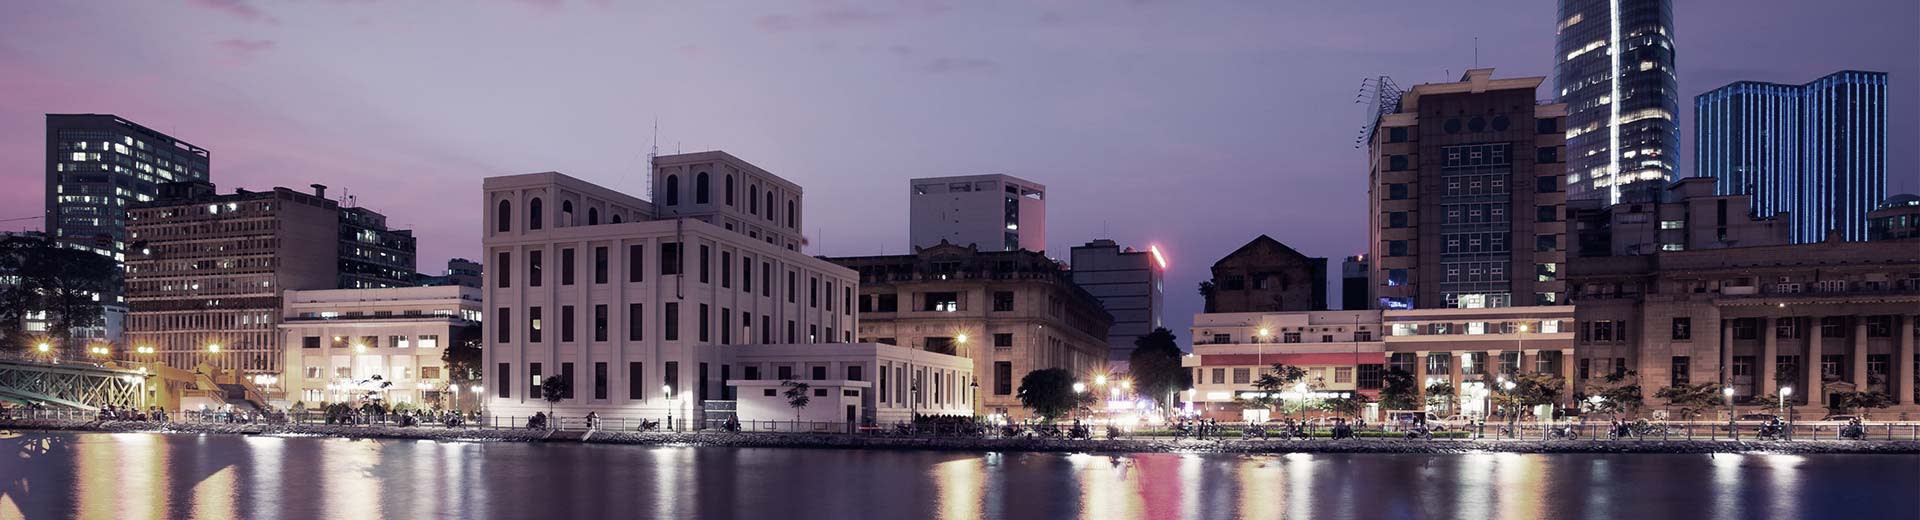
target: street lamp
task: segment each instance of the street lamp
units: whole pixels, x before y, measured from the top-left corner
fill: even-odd
[[[1737,429],[1735,419],[1736,413],[1733,398],[1735,394],[1735,389],[1729,385],[1723,388],[1722,393],[1727,404],[1729,411],[1728,419],[1730,435],[1737,439]]]
[[[1780,415],[1786,417],[1790,433],[1792,426],[1792,418],[1786,408],[1786,403],[1792,394],[1794,389],[1790,386],[1783,386],[1778,393],[1780,394],[1779,401]]]
[[[666,417],[668,430],[672,430],[674,426],[672,419],[673,397],[673,387],[670,385],[663,385],[662,389],[664,397],[667,403],[667,412]]]
[[[49,353],[51,349],[51,345],[46,342],[39,342],[36,346],[36,350],[40,353],[44,354]]]
[[[1072,384],[1072,389],[1074,393],[1079,394],[1084,393],[1087,388],[1085,384],[1080,382],[1076,382]]]

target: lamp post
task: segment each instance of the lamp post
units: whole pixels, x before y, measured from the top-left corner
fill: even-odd
[[[1788,425],[1788,436],[1790,439],[1793,423],[1793,419],[1791,414],[1786,407],[1786,403],[1793,393],[1793,388],[1790,386],[1783,386],[1779,391],[1779,400],[1780,415],[1786,418]]]
[[[666,401],[666,413],[667,429],[671,431],[674,427],[672,418],[673,406],[673,387],[670,385],[662,385],[663,396]]]
[[[1511,394],[1517,385],[1514,380],[1503,380],[1502,387],[1503,393],[1509,396],[1508,398],[1511,399]],[[1508,410],[1509,427],[1509,433],[1514,434],[1512,426],[1517,425],[1518,415],[1517,410]]]
[[[1730,386],[1725,386],[1722,391],[1723,397],[1727,404],[1729,412],[1728,418],[1730,435],[1737,440],[1738,436],[1736,418],[1736,413],[1733,398],[1736,390]]]
[[[1074,392],[1076,405],[1073,411],[1076,415],[1078,411],[1078,405],[1080,396],[1086,394],[1087,386],[1083,383],[1077,381],[1072,384],[1072,391]]]

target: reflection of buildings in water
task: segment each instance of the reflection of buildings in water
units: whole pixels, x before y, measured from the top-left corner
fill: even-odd
[[[1497,459],[1493,453],[1471,453],[1461,457],[1457,465],[1458,470],[1454,480],[1456,484],[1454,510],[1460,518],[1492,518],[1492,506],[1498,498],[1492,486],[1492,476],[1497,467]]]
[[[245,474],[247,482],[245,487],[251,490],[248,497],[248,508],[257,514],[282,510],[279,500],[281,495],[278,491],[284,484],[283,472],[278,471],[279,466],[286,458],[286,438],[267,436],[247,436],[242,438],[245,447],[248,461]]]
[[[937,489],[938,509],[944,518],[982,518],[982,499],[985,483],[985,460],[977,458],[953,460],[936,464],[932,471]]]
[[[383,518],[383,489],[374,471],[381,463],[383,447],[378,441],[328,439],[319,459],[321,485],[317,488],[323,492],[327,516],[338,518]]]
[[[1718,518],[1732,519],[1750,517],[1744,512],[1745,505],[1742,494],[1743,486],[1741,480],[1742,467],[1748,457],[1744,455],[1712,455],[1711,466],[1714,505],[1713,510]]]
[[[1283,472],[1284,466],[1275,457],[1260,457],[1243,460],[1234,471],[1239,489],[1238,516],[1245,518],[1283,518],[1281,506],[1290,505],[1276,500],[1268,493],[1282,488],[1288,481]]]
[[[237,471],[234,466],[227,465],[193,485],[191,493],[191,517],[196,518],[238,518],[234,495],[239,489],[235,475]]]
[[[1805,462],[1805,456],[1784,454],[1758,454],[1753,456],[1763,461],[1768,469],[1765,473],[1768,480],[1770,498],[1769,513],[1782,518],[1802,518],[1799,506],[1805,488],[1800,478],[1800,465]]]
[[[1496,478],[1499,483],[1497,496],[1501,518],[1542,518],[1543,504],[1548,483],[1542,463],[1544,459],[1536,454],[1501,453],[1496,455]]]

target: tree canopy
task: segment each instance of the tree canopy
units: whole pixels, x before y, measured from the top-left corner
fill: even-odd
[[[1383,384],[1380,394],[1380,402],[1385,410],[1408,410],[1415,409],[1420,406],[1417,386],[1414,375],[1403,370],[1393,369],[1386,372],[1383,376]]]
[[[1048,421],[1054,420],[1067,415],[1094,402],[1095,398],[1090,392],[1074,392],[1072,387],[1075,382],[1075,376],[1070,372],[1060,367],[1031,371],[1023,377],[1016,396],[1022,405]]]
[[[1135,350],[1130,354],[1129,367],[1134,387],[1143,395],[1153,399],[1166,409],[1173,408],[1172,395],[1192,387],[1192,377],[1190,371],[1181,365],[1182,352],[1176,342],[1176,336],[1166,328],[1157,328],[1151,332],[1135,340]]]
[[[120,274],[113,260],[99,254],[63,247],[44,237],[16,236],[0,240],[0,272],[18,277],[18,282],[0,288],[0,331],[10,348],[21,348],[27,344],[21,321],[27,311],[44,310],[48,317],[48,338],[55,340],[67,356],[78,355],[85,346],[75,344],[75,330],[100,325],[104,319],[102,304],[95,299],[115,286]]]

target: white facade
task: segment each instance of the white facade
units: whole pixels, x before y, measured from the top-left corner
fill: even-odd
[[[1162,326],[1163,294],[1163,272],[1167,266],[1156,247],[1145,251],[1119,247],[1113,240],[1099,239],[1071,249],[1071,272],[1074,283],[1092,294],[1115,319],[1107,335],[1110,366],[1123,372],[1134,348],[1135,340]]]
[[[795,412],[781,392],[784,380],[810,384],[816,400],[800,411],[799,421],[844,422],[851,417],[859,423],[887,424],[911,420],[912,415],[972,415],[976,393],[972,362],[967,358],[878,343],[856,343],[799,347],[787,345],[748,345],[729,348],[742,379],[727,382],[737,388],[739,418],[743,421],[772,421],[795,420]]]
[[[283,396],[286,404],[301,402],[311,411],[321,404],[355,399],[380,386],[373,378],[390,383],[378,392],[386,402],[446,408],[455,406],[454,397],[468,390],[450,391],[451,375],[442,359],[447,349],[479,332],[481,296],[478,289],[458,286],[285,291],[280,329],[284,353],[283,370],[276,385],[266,385],[270,396]]]
[[[699,418],[705,400],[731,400],[733,392],[726,382],[741,375],[725,345],[756,343],[810,344],[851,341],[856,317],[852,303],[857,273],[801,253],[799,188],[722,151],[658,157],[654,174],[657,200],[652,203],[553,172],[486,178],[483,185],[485,263],[488,271],[482,288],[487,316],[484,357],[487,412],[506,417],[548,410],[539,390],[543,377],[569,376],[572,390],[555,405],[556,413],[576,416],[592,410],[606,417],[659,417],[674,411],[676,419]]]
[[[932,247],[943,241],[960,246],[976,245],[981,251],[1004,251],[1021,249],[1037,252],[1045,252],[1045,189],[1043,185],[1006,175],[996,174],[912,179],[910,195],[910,239],[914,248]]]

